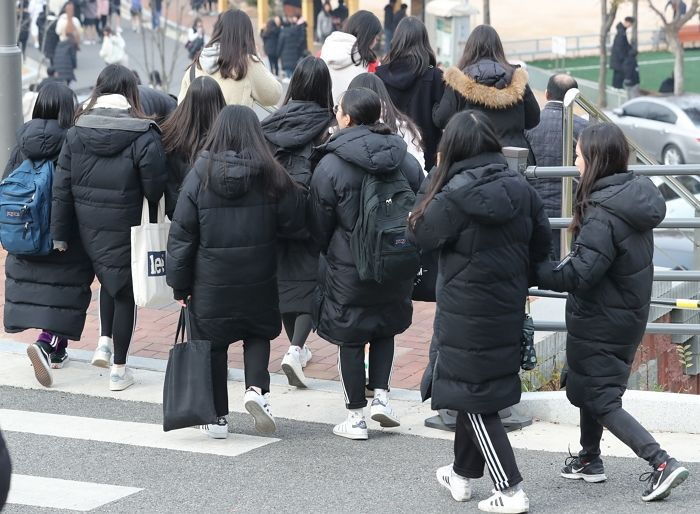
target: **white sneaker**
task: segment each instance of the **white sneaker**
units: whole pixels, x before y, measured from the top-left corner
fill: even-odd
[[[368,431],[366,422],[364,416],[349,416],[344,422],[337,425],[333,428],[333,433],[336,435],[353,440],[368,440]]]
[[[109,387],[110,391],[121,391],[126,389],[135,383],[134,377],[132,371],[128,368],[126,366],[118,368],[112,365],[110,373],[110,380]]]
[[[388,428],[397,427],[401,425],[398,417],[393,410],[388,404],[388,400],[375,397],[371,404],[370,412],[372,420],[379,422],[381,427]]]
[[[300,348],[296,346],[290,346],[282,361],[281,367],[288,379],[289,385],[301,388],[307,388],[306,378],[303,369],[311,358],[312,354],[308,347]]]
[[[105,336],[101,336],[98,341],[98,344],[93,356],[91,363],[94,366],[104,368],[110,367],[111,360],[113,352],[113,342],[112,338]]]
[[[454,500],[461,502],[465,502],[471,499],[472,491],[470,480],[456,474],[453,469],[453,464],[448,465],[437,469],[436,474],[437,479],[440,484],[449,490]]]
[[[269,399],[269,393],[262,395],[250,387],[245,393],[244,398],[244,408],[253,416],[256,430],[261,433],[266,434],[271,434],[275,432],[276,428],[275,420],[272,414]]]
[[[211,438],[216,439],[226,439],[228,436],[228,426],[227,419],[223,416],[218,418],[217,423],[213,424],[201,425],[198,427],[201,432]]]
[[[490,498],[483,500],[478,503],[478,509],[485,512],[491,512],[511,514],[516,514],[528,512],[529,508],[529,500],[523,489],[519,489],[513,496],[508,496],[496,490]]]

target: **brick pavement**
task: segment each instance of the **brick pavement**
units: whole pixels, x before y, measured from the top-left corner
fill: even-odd
[[[413,324],[405,333],[398,336],[396,340],[396,356],[392,384],[396,388],[418,389],[424,368],[427,364],[429,343],[432,335],[432,325],[434,314],[434,304],[414,302]],[[160,309],[139,309],[137,325],[129,355],[162,359],[167,359],[169,349],[172,344],[179,314],[179,307],[174,304]],[[338,380],[337,361],[337,347],[323,340],[313,332],[307,343],[315,355],[305,371],[310,378]],[[81,340],[69,344],[69,348],[92,350],[96,343],[98,335],[97,282],[93,286],[93,298],[87,314],[86,326]],[[269,370],[274,373],[280,373],[281,362],[289,343],[284,333],[272,342]],[[0,329],[0,338],[26,343],[33,343],[38,332],[34,330],[29,330],[22,333],[9,334]],[[232,344],[229,351],[229,367],[243,369],[243,356],[241,343]],[[0,250],[0,266],[3,271],[0,275],[0,302],[4,307],[5,297],[4,250]]]

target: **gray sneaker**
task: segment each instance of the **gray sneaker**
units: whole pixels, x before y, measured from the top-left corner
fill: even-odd
[[[128,368],[116,368],[112,366],[110,374],[110,382],[109,387],[110,391],[122,391],[134,384],[135,380],[132,371]]]

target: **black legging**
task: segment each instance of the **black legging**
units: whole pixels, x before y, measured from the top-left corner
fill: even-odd
[[[263,394],[269,392],[270,380],[268,369],[270,354],[270,341],[259,338],[253,338],[243,340],[245,385],[246,389],[250,387],[259,387]],[[228,377],[227,354],[228,348],[230,343],[212,342],[211,349],[211,365],[213,392],[216,414],[220,417],[228,414],[227,375]]]
[[[303,348],[304,345],[313,327],[313,323],[311,315],[306,313],[282,313],[282,319],[284,328],[291,345]]]
[[[100,289],[99,298],[99,313],[101,336],[112,337],[114,345],[114,354],[113,358],[114,364],[121,365],[126,364],[126,359],[135,328],[136,316],[136,307],[131,286],[120,290],[114,298],[103,288]]]
[[[365,393],[365,356],[364,345],[341,345],[339,350],[338,366],[342,385],[345,395],[346,409],[361,409],[367,405]],[[394,356],[394,337],[370,340],[369,355],[369,382],[366,387],[372,390],[377,389],[388,390],[392,371]]]

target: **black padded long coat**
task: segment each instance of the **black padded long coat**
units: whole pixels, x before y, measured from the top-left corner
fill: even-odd
[[[350,237],[358,218],[363,178],[369,173],[378,175],[401,170],[413,190],[417,192],[423,177],[422,167],[414,157],[407,153],[406,144],[399,135],[373,133],[367,126],[356,126],[341,130],[317,150],[324,155],[312,175],[308,225],[322,252],[319,269],[319,282],[313,315],[319,336],[335,344],[360,345],[376,339],[392,337],[406,330],[411,325],[412,313],[411,295],[413,287],[413,280],[380,284],[370,280],[361,282],[350,247]]]
[[[56,240],[68,240],[77,223],[81,239],[102,287],[113,297],[125,288],[128,293],[131,289],[131,249],[130,228],[140,224],[144,196],[155,205],[164,193],[167,177],[164,153],[157,124],[150,120],[132,118],[126,110],[101,108],[91,110],[79,117],[75,126],[68,130],[66,141],[60,154],[53,184],[52,235]]]
[[[539,287],[570,292],[566,305],[568,375],[566,383],[567,396],[572,403],[597,418],[620,406],[636,352],[644,333],[647,321],[653,280],[653,230],[665,217],[666,205],[658,189],[648,178],[634,176],[630,173],[619,173],[599,180],[595,183],[580,231],[575,239],[570,259],[559,270],[555,270],[556,263],[546,263],[538,267]]]
[[[314,102],[304,101],[291,101],[261,123],[266,138],[273,148],[276,158],[285,167],[291,178],[307,193],[311,180],[311,158],[314,144],[321,141],[333,119],[332,113]],[[277,250],[278,262],[277,274],[279,291],[280,313],[312,313],[313,293],[317,282],[319,250],[306,230],[295,239],[280,239]]]
[[[421,387],[424,400],[431,396],[433,409],[451,409],[475,413],[493,413],[519,402],[521,392],[520,369],[520,344],[528,286],[534,276],[535,264],[548,259],[550,248],[550,228],[541,199],[523,177],[507,168],[506,160],[501,153],[486,153],[455,163],[449,169],[447,183],[428,205],[424,215],[417,223],[413,232],[416,241],[424,251],[440,249],[436,292],[437,302],[430,361]],[[429,185],[430,176],[416,201],[420,203]]]
[[[191,318],[197,337],[217,342],[231,342],[253,338],[272,340],[280,334],[281,329],[276,272],[278,235],[294,235],[303,228],[305,219],[303,191],[293,185],[283,197],[275,198],[268,192],[260,166],[250,158],[231,151],[213,155],[204,150],[186,177],[175,210],[168,241],[166,271],[168,284],[182,296],[191,295]]]
[[[81,243],[76,226],[64,241],[69,244],[66,252],[52,251],[48,256],[16,256],[8,254],[5,261],[5,300],[3,321],[6,333],[14,333],[33,328],[47,330],[59,336],[74,340],[80,340],[84,327],[87,309],[91,299],[91,284],[94,279],[94,272],[90,261]],[[48,160],[57,161],[67,130],[59,126],[56,120],[34,119],[24,124],[18,133],[18,142],[6,167],[4,176],[8,175],[27,158],[36,161]]]

